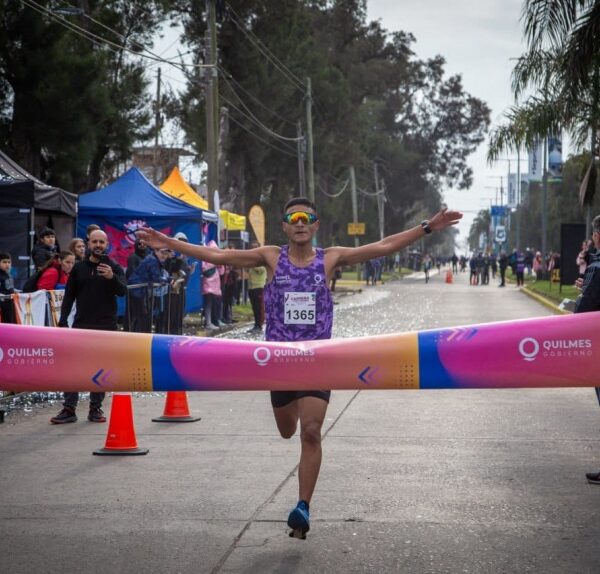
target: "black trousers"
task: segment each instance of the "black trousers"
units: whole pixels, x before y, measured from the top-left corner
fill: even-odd
[[[78,404],[79,396],[79,392],[65,392],[64,395],[63,407],[75,410]],[[101,408],[106,392],[90,392],[90,409]],[[82,328],[94,330],[105,330],[116,331],[116,325],[112,328],[105,326],[93,327],[89,325],[74,325],[75,328]]]

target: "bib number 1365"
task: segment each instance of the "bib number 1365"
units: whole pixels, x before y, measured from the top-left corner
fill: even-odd
[[[315,324],[316,320],[316,294],[311,292],[285,292],[284,321],[287,324]]]

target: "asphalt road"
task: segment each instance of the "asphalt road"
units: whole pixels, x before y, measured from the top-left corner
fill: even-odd
[[[93,457],[91,452],[105,444],[106,426],[86,422],[84,407],[78,423],[56,427],[47,423],[57,406],[43,408],[0,425],[0,555],[3,571],[16,573],[345,573],[519,573],[600,573],[600,487],[586,484],[584,473],[600,466],[600,410],[590,389],[529,390],[334,392],[324,428],[324,464],[311,509],[312,529],[306,542],[289,538],[284,520],[296,500],[299,441],[278,438],[266,393],[196,393],[188,395],[192,412],[203,417],[199,423],[153,424],[151,418],[162,413],[164,398],[156,394],[134,398],[135,424],[139,444],[151,450],[143,457]],[[550,312],[512,287],[469,287],[464,273],[449,286],[436,274],[427,286],[422,280],[407,279],[340,298],[336,310],[335,336],[348,337],[539,316]],[[237,331],[227,336],[249,336]]]

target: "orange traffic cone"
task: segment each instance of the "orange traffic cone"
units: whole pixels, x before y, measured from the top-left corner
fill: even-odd
[[[451,270],[447,270],[446,275],[445,282],[449,284],[453,283],[453,275]]]
[[[131,393],[114,393],[113,396],[108,431],[104,448],[94,451],[93,455],[144,455],[148,453],[148,449],[138,447],[135,432],[133,421],[132,400]]]
[[[187,395],[185,391],[171,391],[167,393],[165,407],[162,416],[152,419],[153,422],[194,422],[200,420],[202,417],[193,417],[190,413],[187,399]]]

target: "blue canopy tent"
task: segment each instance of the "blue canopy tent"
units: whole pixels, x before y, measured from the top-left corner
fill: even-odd
[[[127,259],[133,251],[136,229],[145,226],[150,226],[171,236],[178,232],[184,232],[191,243],[204,244],[217,236],[217,215],[213,212],[200,209],[192,206],[164,193],[150,182],[137,168],[133,167],[106,188],[80,195],[77,228],[79,237],[86,237],[86,227],[93,223],[97,224],[107,233],[110,244],[110,256],[125,269],[127,265]],[[200,264],[189,279],[187,287],[186,312],[196,311],[202,308],[201,279]]]

